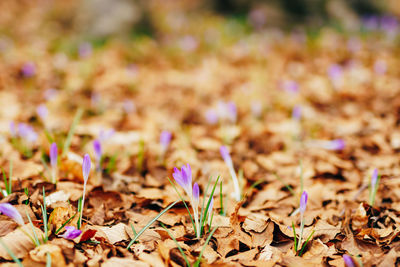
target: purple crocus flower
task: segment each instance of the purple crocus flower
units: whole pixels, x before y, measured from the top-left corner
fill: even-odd
[[[363,26],[368,30],[373,31],[377,30],[379,22],[378,21],[378,17],[376,16],[368,16],[363,18]]]
[[[343,68],[338,64],[332,64],[328,69],[328,74],[331,80],[336,83],[340,81],[342,79],[343,73]]]
[[[65,231],[63,235],[61,235],[59,236],[69,240],[72,240],[76,238],[81,235],[82,231],[77,229],[73,226],[65,226],[66,231]]]
[[[172,135],[171,132],[167,131],[162,131],[162,133],[160,135],[160,143],[164,154],[167,149],[170,143]]]
[[[228,118],[231,122],[236,122],[237,116],[237,108],[235,103],[231,101],[232,102],[228,102],[226,105],[227,112]]]
[[[352,257],[346,254],[345,254],[342,256],[346,267],[355,267],[355,265],[353,261]]]
[[[216,111],[212,109],[210,109],[206,111],[205,116],[206,119],[209,124],[213,125],[217,123],[218,121],[218,115]]]
[[[78,51],[80,59],[81,58],[85,58],[89,57],[92,53],[92,45],[90,43],[86,42],[82,43],[79,47]]]
[[[292,111],[292,117],[293,119],[298,121],[299,120],[301,119],[301,107],[298,105],[294,106],[294,107]]]
[[[220,149],[220,153],[222,157],[225,162],[232,162],[232,160],[229,153],[228,148],[225,146],[221,146]]]
[[[42,104],[37,107],[36,111],[38,115],[43,122],[45,121],[48,115],[48,111],[47,107],[43,104]]]
[[[101,142],[97,139],[93,141],[93,146],[96,158],[96,161],[99,162],[100,162],[102,155],[102,151]]]
[[[193,198],[194,202],[198,204],[199,202],[199,193],[200,193],[198,184],[196,183],[194,183],[193,188]]]
[[[325,146],[325,148],[329,150],[343,150],[345,147],[345,141],[342,139],[334,139],[336,140],[328,141],[326,148]]]
[[[208,211],[208,223],[210,227],[211,225],[211,220],[212,216],[213,208],[214,199],[212,195],[211,198],[211,199]]]
[[[91,167],[91,163],[90,156],[87,154],[84,155],[82,166],[82,171],[85,184],[86,183],[88,179],[90,172]]]
[[[282,84],[282,88],[287,92],[293,94],[297,94],[299,90],[299,86],[298,83],[292,80],[284,80]]]
[[[238,180],[233,164],[232,159],[226,146],[221,146],[220,149],[220,153],[224,161],[227,166],[230,173],[230,175],[233,181],[235,192],[235,197],[237,201],[239,201],[241,197],[241,194]]]
[[[12,205],[8,203],[0,203],[0,212],[5,215],[17,222],[18,224],[23,225],[24,225],[24,222],[21,215],[16,208]]]
[[[371,179],[371,185],[374,189],[376,185],[378,180],[378,171],[376,167],[373,171]]]
[[[101,143],[105,142],[106,141],[112,137],[114,135],[115,131],[113,128],[111,128],[107,130],[101,130],[99,134],[99,138],[98,138]]]
[[[20,136],[27,141],[32,143],[36,141],[38,137],[38,136],[31,126],[28,125],[24,123],[19,123],[18,126],[18,132],[19,136]]]
[[[185,165],[187,166],[183,165],[181,168],[181,170],[175,167],[174,170],[173,176],[175,180],[185,191],[188,195],[188,196],[192,197],[192,173],[191,168],[189,164]]]
[[[21,74],[22,72],[23,77],[28,78],[33,77],[36,73],[36,67],[34,63],[32,62],[27,62],[22,66],[21,70]]]
[[[303,214],[304,214],[304,213],[306,209],[308,197],[308,195],[306,191],[303,191],[303,192],[300,199],[300,213]]]
[[[58,152],[57,145],[54,141],[51,145],[50,150],[50,161],[52,168],[56,168],[57,166],[57,162]]]

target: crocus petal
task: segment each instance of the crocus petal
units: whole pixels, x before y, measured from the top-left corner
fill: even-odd
[[[96,157],[98,161],[101,159],[102,153],[102,149],[100,141],[97,139],[93,141],[93,146]]]
[[[88,154],[85,154],[82,165],[82,169],[84,181],[86,183],[88,179],[90,171],[91,166],[91,162],[90,157]]]
[[[229,162],[231,159],[228,149],[226,146],[221,146],[220,149],[220,153],[222,157],[225,162]]]
[[[376,186],[378,177],[378,170],[375,168],[373,171],[373,173],[371,179],[371,186],[374,187]]]
[[[169,144],[171,140],[172,135],[171,132],[167,131],[163,131],[160,136],[160,143],[163,149],[166,150],[169,145]]]
[[[0,206],[0,212],[9,217],[21,225],[24,225],[24,221],[23,221],[22,217],[16,208],[12,205],[8,203],[1,203]]]
[[[208,223],[211,227],[211,220],[213,209],[213,205],[214,199],[212,195],[211,198],[210,204],[208,210]]]
[[[347,267],[355,267],[355,265],[353,261],[352,257],[348,256],[350,255],[344,254],[343,257],[344,262]]]
[[[199,187],[197,183],[194,183],[193,188],[193,200],[197,203],[199,203]]]
[[[78,237],[82,232],[82,231],[77,229],[73,226],[65,226],[66,232],[62,235],[59,236],[62,237],[66,239],[72,240]]]
[[[58,152],[57,145],[54,141],[51,145],[50,150],[50,158],[51,166],[53,167],[57,166],[57,160]]]
[[[180,170],[178,168],[174,167],[174,170],[173,177],[178,184],[182,187],[185,187],[185,184],[183,179],[182,174]]]
[[[36,111],[38,115],[42,121],[46,121],[45,120],[48,114],[48,111],[47,107],[43,104],[42,104],[37,107]]]
[[[308,198],[308,195],[306,191],[303,191],[302,196],[301,194],[300,205],[300,213],[304,214],[303,213],[305,212]]]

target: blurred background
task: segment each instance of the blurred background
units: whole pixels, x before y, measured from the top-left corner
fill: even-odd
[[[216,28],[220,27],[220,22],[229,22],[226,31],[234,29],[235,33],[240,36],[243,32],[261,31],[272,27],[288,31],[303,29],[315,30],[323,26],[331,26],[340,31],[354,31],[362,29],[375,29],[382,27],[386,29],[397,27],[397,18],[400,14],[400,6],[396,0],[220,0],[80,0],[1,0],[0,4],[0,35],[4,37],[25,39],[28,43],[30,38],[43,37],[56,39],[63,38],[67,36],[76,39],[89,39],[100,43],[109,37],[128,38],[134,38],[140,36],[148,36],[160,42],[170,42],[174,39],[174,35],[182,36],[189,31],[196,36],[187,36],[179,41],[189,47],[205,39],[210,42],[218,40]]]

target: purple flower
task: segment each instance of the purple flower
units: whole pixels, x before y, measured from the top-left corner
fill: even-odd
[[[308,197],[308,195],[306,191],[303,191],[303,192],[300,199],[300,213],[303,214],[304,214],[304,213],[306,209]]]
[[[104,142],[109,139],[114,135],[115,131],[115,130],[111,128],[112,129],[109,129],[105,131],[106,130],[101,130],[99,134],[99,140],[100,142]]]
[[[388,33],[392,33],[396,31],[398,28],[399,23],[397,19],[393,16],[389,16],[387,15],[382,17],[381,16],[380,22],[380,26],[382,30]]]
[[[255,9],[251,10],[248,16],[250,22],[254,28],[259,29],[260,29],[265,25],[267,17],[264,11],[263,10],[258,8],[259,9]]]
[[[378,17],[374,16],[363,17],[363,26],[368,30],[372,31],[377,30],[378,26]]]
[[[192,175],[191,168],[189,164],[185,165],[182,166],[181,170],[175,167],[174,170],[173,176],[175,180],[186,192],[191,198],[192,194]]]
[[[346,254],[345,254],[342,256],[345,264],[345,266],[350,267],[355,267],[355,265],[353,261],[352,257]]]
[[[334,139],[336,140],[328,141],[326,148],[325,146],[325,148],[329,150],[343,150],[345,147],[345,143],[343,139]]]
[[[193,198],[194,202],[198,204],[199,202],[199,187],[197,183],[194,183],[193,188]]]
[[[18,126],[18,132],[19,136],[29,142],[34,142],[37,140],[38,136],[31,126],[28,125],[24,123],[19,123]]]
[[[167,131],[162,131],[161,135],[160,136],[160,143],[164,152],[166,151],[170,143],[172,135],[171,132]]]
[[[328,72],[328,74],[330,78],[333,82],[339,82],[343,75],[343,68],[338,64],[333,64],[329,67]]]
[[[378,180],[378,171],[376,167],[373,171],[371,179],[371,184],[372,188],[375,188],[376,185]]]
[[[42,104],[37,107],[36,111],[38,115],[42,121],[46,121],[45,120],[48,115],[48,111],[47,107],[43,104]]]
[[[76,238],[81,235],[82,231],[77,229],[73,226],[65,226],[66,231],[65,231],[63,235],[61,235],[59,236],[69,240],[72,240]]]
[[[101,159],[102,155],[102,149],[100,141],[97,139],[93,141],[93,146],[97,162],[98,160],[98,163]]]
[[[295,120],[300,120],[301,118],[301,107],[298,105],[294,106],[294,107],[292,111],[292,118]]]
[[[213,125],[217,123],[218,121],[218,114],[214,111],[216,110],[210,109],[206,111],[205,116],[206,119],[209,124]]]
[[[51,165],[54,169],[57,165],[57,161],[58,153],[57,145],[54,141],[51,145],[50,150],[50,159]]]
[[[234,102],[230,101],[232,102],[228,102],[226,105],[227,112],[228,118],[231,122],[236,122],[237,116],[237,108]]]
[[[286,92],[294,94],[297,94],[299,90],[299,86],[298,83],[292,80],[286,80],[282,82],[282,87]]]
[[[84,181],[86,183],[88,179],[90,171],[91,166],[91,162],[90,157],[88,154],[85,154],[84,159],[83,157],[82,169]]]
[[[230,162],[232,161],[227,147],[225,146],[221,146],[220,149],[220,153],[222,157],[225,162]]]
[[[0,203],[0,212],[17,222],[18,224],[23,225],[24,225],[24,221],[23,221],[22,217],[16,208],[12,205],[8,203]]]
[[[212,216],[213,208],[214,199],[212,195],[211,198],[211,199],[208,211],[208,223],[211,227],[211,220]]]
[[[22,66],[21,71],[22,74],[24,76],[22,77],[29,78],[35,75],[36,73],[36,67],[34,63],[32,62],[27,62]]]
[[[81,58],[85,58],[89,57],[92,53],[92,45],[90,43],[86,42],[82,43],[79,47],[78,51],[80,59]]]

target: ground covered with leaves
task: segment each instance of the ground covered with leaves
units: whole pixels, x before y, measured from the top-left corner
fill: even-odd
[[[323,27],[316,35],[303,32],[286,33],[276,30],[249,32],[237,22],[210,17],[188,20],[184,31],[175,30],[165,39],[139,38],[131,42],[109,40],[102,44],[80,43],[45,37],[53,34],[39,31],[40,25],[33,24],[27,31],[25,21],[36,15],[34,10],[21,18],[21,25],[14,25],[15,39],[2,38],[0,45],[0,162],[5,178],[1,185],[3,195],[0,203],[11,203],[20,212],[25,224],[21,225],[5,215],[0,215],[0,235],[7,248],[0,246],[0,258],[4,265],[14,265],[9,249],[26,266],[44,266],[50,261],[53,266],[182,266],[198,261],[203,266],[344,266],[343,255],[350,255],[354,264],[361,266],[393,266],[399,264],[400,202],[399,162],[400,138],[400,62],[397,32],[377,29],[344,33]],[[186,208],[168,179],[176,186],[191,211],[190,200],[173,179],[174,167],[180,168],[190,163],[193,179],[200,187],[200,203],[216,183],[211,225],[206,224],[201,238],[197,237]],[[83,194],[82,159],[87,152],[92,158],[92,166],[87,184],[80,235],[72,240],[64,238],[65,226],[78,227],[78,203]],[[294,242],[299,239],[301,217],[298,208],[303,190],[308,193],[307,207],[304,213],[304,241],[313,232],[302,253],[294,251]],[[234,186],[230,171],[220,154],[222,144],[228,148],[242,193],[240,202],[233,197]],[[146,229],[127,250],[128,244],[155,216],[177,200],[176,204]],[[58,161],[54,172],[49,156],[52,142],[58,145]],[[379,174],[376,196],[371,198],[371,177],[375,167]],[[96,139],[101,143],[101,162],[92,144]],[[159,141],[163,131],[171,133],[171,141]],[[35,244],[34,233],[38,234],[39,244]]]

